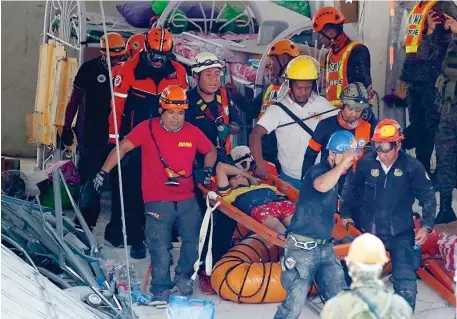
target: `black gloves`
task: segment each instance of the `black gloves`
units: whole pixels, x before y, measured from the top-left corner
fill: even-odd
[[[203,169],[204,177],[203,184],[205,188],[209,188],[211,185],[211,178],[213,174],[213,168],[211,167],[206,167]]]
[[[73,130],[69,127],[64,127],[63,129],[62,136],[61,136],[63,144],[66,146],[72,146],[74,142],[74,135]]]
[[[108,173],[102,170],[98,173],[97,174],[93,181],[93,187],[97,193],[101,194],[102,191],[105,178],[105,177]]]

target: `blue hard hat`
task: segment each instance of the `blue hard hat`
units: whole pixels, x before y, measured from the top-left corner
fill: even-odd
[[[349,150],[354,149],[359,156],[360,152],[359,148],[363,146],[357,141],[352,133],[346,130],[340,130],[333,133],[330,138],[327,144],[326,149],[333,152],[340,154],[344,153],[344,152]]]

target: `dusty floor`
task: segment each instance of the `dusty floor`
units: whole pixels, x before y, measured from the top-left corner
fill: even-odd
[[[199,298],[213,301],[216,309],[216,319],[230,319],[242,317],[259,319],[268,318],[273,318],[278,304],[237,304],[233,302],[223,300],[216,295],[212,296],[203,295],[198,288],[198,282],[194,286],[194,298]],[[456,313],[456,309],[452,307],[435,292],[418,279],[418,290],[416,312],[413,318],[422,319],[450,319],[457,318]],[[105,226],[109,220],[110,212],[110,197],[109,192],[104,192],[102,200],[102,212],[94,234],[102,247],[105,260],[115,260],[120,263],[125,263],[125,253],[124,249],[117,249],[104,245],[103,232]],[[167,318],[166,311],[144,306],[135,306],[135,311],[140,318],[157,319]],[[143,278],[149,263],[149,256],[146,259],[140,260],[129,259],[131,264],[138,273],[139,277]],[[21,169],[27,173],[33,171],[34,160],[21,160]],[[302,312],[300,318],[312,319],[320,317],[308,308],[305,308]],[[179,251],[179,243],[173,247],[172,253],[175,261],[178,259]],[[457,191],[454,191],[454,199],[453,206],[455,211],[457,211]],[[392,290],[392,285],[389,280],[385,280],[387,287]],[[67,217],[72,217],[70,211]],[[421,212],[418,206],[416,211]]]

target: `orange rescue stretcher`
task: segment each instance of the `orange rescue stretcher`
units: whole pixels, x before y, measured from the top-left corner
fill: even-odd
[[[283,301],[287,295],[280,282],[281,268],[279,261],[282,255],[286,242],[285,236],[276,232],[257,221],[245,213],[228,203],[218,196],[216,200],[210,201],[212,205],[219,203],[218,210],[219,210],[239,223],[234,235],[236,240],[243,239],[239,243],[229,250],[214,266],[211,276],[211,283],[214,290],[222,299],[242,303],[273,303]],[[268,180],[262,182],[276,187],[279,191],[287,196],[290,201],[296,204],[298,197],[298,190],[278,178],[276,168],[269,162],[270,173]],[[361,234],[355,227],[351,226],[347,230],[341,225],[339,215],[335,213],[335,224],[332,236],[337,241],[349,236],[355,237]],[[351,243],[335,244],[334,249],[338,258],[343,259],[347,254]],[[200,185],[205,196],[211,191]],[[313,285],[310,295],[317,293],[316,285]],[[215,189],[215,184],[210,188]],[[252,232],[256,235],[249,236]]]

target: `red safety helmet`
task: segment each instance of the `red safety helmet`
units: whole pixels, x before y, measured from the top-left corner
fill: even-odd
[[[171,85],[166,87],[162,93],[161,93],[159,102],[161,107],[166,110],[187,110],[189,106],[188,105],[188,101],[187,97],[186,90],[177,85]]]
[[[125,55],[125,41],[122,36],[118,33],[114,32],[110,32],[101,37],[100,42],[101,51],[104,56],[106,56],[108,52],[110,56],[111,57],[117,57]]]
[[[283,39],[275,42],[269,50],[267,55],[270,56],[276,56],[284,54],[287,54],[293,58],[294,58],[300,55],[298,47],[295,43],[288,39]]]
[[[334,7],[327,6],[320,9],[316,12],[313,18],[313,31],[318,32],[319,32],[328,24],[340,24],[344,23],[345,19],[344,15],[337,9]]]
[[[143,33],[139,33],[141,34],[136,34],[131,36],[128,40],[126,46],[127,48],[127,52],[130,58],[133,56],[142,49],[143,49],[145,45],[146,35]]]
[[[401,127],[397,121],[390,119],[384,119],[376,125],[373,137],[371,140],[374,142],[397,142],[403,140],[404,138]]]
[[[148,32],[146,36],[145,46],[147,51],[151,51],[167,53],[171,51],[173,47],[173,42],[171,34],[167,30],[160,27],[155,27]]]

